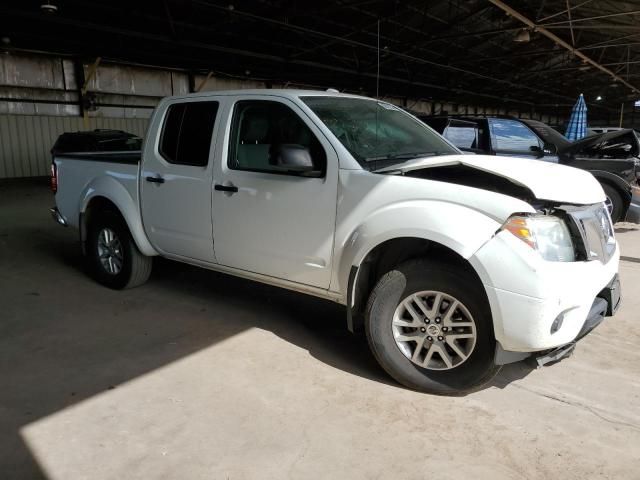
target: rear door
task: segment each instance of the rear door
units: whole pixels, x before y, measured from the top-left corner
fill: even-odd
[[[145,147],[140,180],[142,218],[147,235],[153,246],[164,254],[191,258],[209,262],[215,262],[213,246],[211,211],[213,164],[218,113],[220,103],[215,100],[198,98],[177,101],[169,105],[159,122],[151,127],[150,131],[161,131],[155,145]]]
[[[230,111],[231,123],[226,132],[221,150],[221,162],[216,167],[214,178],[213,219],[216,259],[222,265],[322,288],[328,288],[330,279],[337,196],[338,159],[334,149],[306,114],[292,100],[271,96],[247,96],[236,97]],[[284,172],[274,166],[274,152],[283,144],[296,145],[309,150],[318,174],[314,178]]]

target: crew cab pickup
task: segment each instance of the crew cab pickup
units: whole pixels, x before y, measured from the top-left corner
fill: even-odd
[[[572,142],[552,128],[540,121],[503,116],[420,116],[422,120],[462,150],[471,152],[510,157],[517,156],[558,163],[586,170],[593,174],[600,183],[607,197],[607,206],[614,223],[623,220],[638,222],[640,218],[640,212],[638,178],[640,178],[640,145],[638,136],[633,130],[624,129],[592,136]]]
[[[488,381],[503,364],[527,359],[540,365],[568,356],[578,341],[617,309],[620,297],[618,274],[619,250],[601,186],[590,173],[565,166],[530,160],[464,154],[422,122],[397,107],[378,100],[338,93],[288,90],[247,90],[196,94],[163,99],[152,116],[141,152],[67,153],[54,157],[52,172],[56,206],[51,212],[58,222],[78,229],[84,253],[96,280],[115,289],[138,286],[147,280],[156,255],[329,299],[346,305],[346,325],[353,331],[363,328],[374,356],[392,377],[409,388],[442,394],[474,390]]]

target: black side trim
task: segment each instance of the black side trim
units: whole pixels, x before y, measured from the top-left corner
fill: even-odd
[[[349,274],[347,290],[347,328],[351,333],[355,333],[355,327],[353,315],[353,294],[355,278],[356,278],[358,270],[358,266],[352,266]]]

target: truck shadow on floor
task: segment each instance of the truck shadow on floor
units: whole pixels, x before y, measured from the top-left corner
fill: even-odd
[[[352,334],[346,330],[346,307],[329,301],[290,291],[163,259],[154,264],[155,272],[151,280],[157,287],[172,290],[188,287],[188,293],[198,298],[211,298],[212,292],[223,301],[234,303],[245,301],[250,291],[251,301],[243,306],[251,310],[255,321],[253,327],[270,331],[279,337],[306,350],[316,359],[337,369],[377,382],[403,388],[386,374],[377,363],[370,351],[363,332]],[[511,382],[525,378],[534,368],[522,362],[517,364],[504,366],[497,376],[483,388],[495,387],[506,388]],[[265,310],[271,311],[274,315],[264,315]]]

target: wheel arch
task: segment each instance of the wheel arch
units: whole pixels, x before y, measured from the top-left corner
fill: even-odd
[[[419,258],[434,258],[445,263],[458,266],[463,271],[468,273],[482,288],[489,306],[489,301],[480,277],[469,261],[452,248],[439,242],[419,237],[408,236],[389,239],[370,248],[359,263],[352,266],[349,275],[347,290],[347,327],[353,333],[362,326],[364,309],[369,295],[379,279],[396,265],[409,260]]]
[[[619,176],[610,172],[598,170],[593,170],[589,172],[601,183],[606,183],[620,193],[622,198],[625,203],[627,209],[631,201],[631,185]]]
[[[124,220],[140,252],[148,256],[158,255],[156,251],[147,239],[139,214],[139,210],[135,201],[124,186],[111,177],[102,177],[89,185],[81,196],[81,204],[79,210],[79,223],[80,237],[83,248],[87,235],[87,231],[90,220],[99,211],[106,208],[117,212]]]

